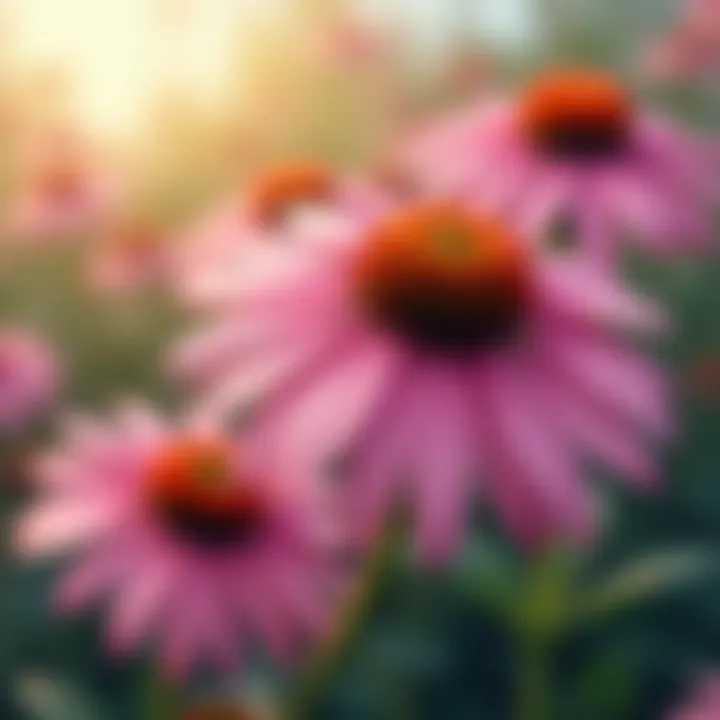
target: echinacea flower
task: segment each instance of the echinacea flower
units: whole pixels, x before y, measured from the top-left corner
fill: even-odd
[[[350,209],[362,200],[361,185],[339,179],[330,168],[315,162],[298,161],[270,167],[256,176],[238,198],[226,202],[189,232],[181,245],[175,275],[180,294],[191,303],[203,304],[213,293],[213,288],[220,279],[236,272],[237,267],[252,265],[258,246],[265,252],[272,248],[280,255],[284,254],[289,244],[296,241],[299,234],[318,225],[332,224],[340,211]]]
[[[554,223],[570,223],[579,251],[587,253],[593,260],[611,264],[616,258],[620,238],[626,235],[654,250],[693,248],[712,241],[712,205],[718,198],[720,158],[720,143],[702,139],[650,112],[643,110],[617,80],[599,71],[572,69],[549,72],[532,81],[516,98],[476,106],[417,135],[403,153],[403,161],[413,167],[432,190],[505,210],[538,239],[546,238]]]
[[[38,461],[36,479],[42,494],[19,522],[15,540],[19,552],[32,556],[75,550],[77,561],[58,585],[57,606],[65,612],[104,598],[109,604],[109,645],[113,652],[126,653],[150,635],[158,642],[161,667],[170,677],[184,677],[196,661],[228,669],[239,661],[241,638],[253,637],[264,641],[273,655],[282,662],[292,658],[300,643],[324,624],[324,602],[338,579],[332,553],[335,536],[315,485],[277,471],[278,462],[251,443],[231,445],[206,419],[171,428],[145,405],[132,403],[106,425],[80,419],[69,427],[65,444]]]
[[[652,80],[668,80],[710,77],[720,68],[720,3],[716,0],[688,0],[678,21],[666,34],[654,39],[644,51],[641,58],[641,70]]]
[[[84,150],[69,142],[65,145],[54,143],[40,149],[30,157],[23,181],[9,213],[8,230],[24,239],[57,240],[96,229],[112,212],[119,196],[117,182],[106,169],[100,169]]]
[[[5,430],[16,430],[23,427],[48,406],[57,394],[60,378],[60,363],[54,350],[45,339],[30,330],[6,327],[0,329],[0,426]]]
[[[122,292],[131,291],[163,281],[170,268],[170,251],[165,232],[148,221],[140,220],[130,220],[112,228],[107,237],[92,257],[89,272],[89,283],[97,289],[108,292]]]
[[[654,481],[654,464],[646,445],[670,432],[668,397],[662,374],[623,345],[622,330],[657,330],[661,318],[653,305],[630,294],[604,274],[575,259],[542,257],[500,220],[453,202],[426,201],[356,219],[341,238],[335,235],[287,253],[284,262],[256,283],[250,272],[227,284],[210,326],[179,345],[172,362],[206,393],[200,405],[210,412],[231,412],[240,407],[256,408],[255,418],[298,463],[321,464],[327,459],[347,456],[350,520],[362,540],[374,538],[396,500],[409,499],[416,512],[419,549],[430,560],[444,560],[460,541],[469,502],[475,491],[494,500],[503,518],[522,541],[536,544],[557,531],[582,542],[593,536],[594,505],[582,476],[581,459],[590,454],[643,485]]]
[[[715,720],[720,717],[720,676],[714,675],[708,675],[698,681],[688,702],[681,707],[676,709],[669,714],[668,720]]]
[[[333,20],[320,29],[316,44],[317,55],[325,67],[338,67],[345,70],[361,70],[369,68],[379,69],[391,59],[392,55],[387,30],[357,18],[349,17],[341,17]]]

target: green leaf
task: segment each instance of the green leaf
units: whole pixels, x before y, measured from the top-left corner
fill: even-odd
[[[613,572],[592,589],[578,603],[577,619],[581,622],[594,621],[616,613],[631,609],[643,603],[679,589],[705,576],[715,568],[709,552],[704,550],[684,548],[655,553],[641,558],[634,559]]]
[[[589,666],[580,674],[576,687],[571,695],[572,706],[576,717],[582,717],[586,720],[605,720],[609,718],[625,718],[634,717],[639,690],[638,683],[639,674],[636,659],[628,655],[626,647],[614,647],[591,659]]]
[[[69,683],[41,675],[27,675],[19,678],[15,684],[15,693],[18,704],[32,720],[103,720],[104,715],[91,699],[86,696],[79,687]]]

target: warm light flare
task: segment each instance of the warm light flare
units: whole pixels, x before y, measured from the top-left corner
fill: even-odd
[[[217,102],[225,88],[230,57],[237,56],[237,33],[250,25],[248,20],[253,4],[242,0],[106,0],[65,0],[61,3],[42,0],[7,0],[7,12],[16,36],[20,64],[26,68],[49,67],[67,74],[73,91],[74,109],[83,123],[102,132],[129,132],[141,123],[162,88],[181,88],[203,102]]]

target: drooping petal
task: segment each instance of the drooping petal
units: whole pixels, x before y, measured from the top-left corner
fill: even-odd
[[[138,557],[138,561],[123,586],[118,588],[114,595],[108,629],[111,649],[122,654],[133,648],[161,615],[165,606],[177,588],[175,582],[177,575],[174,565],[165,559],[161,563],[149,558]]]
[[[268,423],[276,425],[279,447],[290,463],[300,462],[303,467],[319,469],[325,460],[347,450],[356,434],[381,401],[391,382],[396,380],[400,358],[393,348],[365,340],[358,345],[350,343],[348,350],[313,379],[303,384],[303,390],[294,401],[282,402],[281,416],[274,424],[271,418]]]
[[[575,318],[584,322],[614,330],[623,329],[644,332],[655,332],[664,330],[666,323],[664,315],[654,303],[631,293],[623,288],[606,273],[599,272],[585,263],[571,260],[548,263],[538,275],[537,279],[541,292],[537,300],[557,317],[571,319]]]
[[[60,499],[32,508],[19,522],[16,533],[15,542],[18,552],[29,555],[36,555],[51,552],[60,552],[75,545],[98,539],[122,522],[124,508],[118,505],[116,496],[103,496]]]
[[[652,458],[649,447],[632,423],[614,413],[598,399],[567,383],[564,375],[542,370],[538,373],[539,379],[538,390],[542,392],[549,409],[548,419],[558,424],[561,429],[571,437],[590,455],[604,462],[609,467],[619,472],[640,487],[647,487],[655,483],[658,473],[657,463]]]
[[[551,524],[568,533],[577,541],[584,544],[594,536],[595,520],[592,499],[580,475],[576,455],[564,437],[546,419],[548,409],[541,403],[532,380],[518,363],[508,363],[482,375],[478,396],[496,429],[493,436],[496,446],[486,445],[486,453],[498,452],[494,466],[507,469],[509,478],[515,477],[518,484],[514,491],[522,493],[527,486],[552,518]],[[505,479],[502,474],[491,480],[500,484]]]
[[[417,541],[420,554],[427,561],[437,563],[446,562],[459,545],[467,525],[468,485],[476,466],[473,438],[474,427],[470,409],[470,403],[465,390],[467,375],[460,370],[436,369],[425,372],[418,382],[424,384],[424,413],[418,424],[416,444],[417,461],[415,467],[417,490]]]
[[[600,402],[624,416],[644,430],[665,437],[673,433],[670,393],[665,379],[659,371],[649,363],[609,342],[605,343],[590,342],[585,338],[556,337],[549,348],[557,372],[564,375],[567,383],[575,383]]]

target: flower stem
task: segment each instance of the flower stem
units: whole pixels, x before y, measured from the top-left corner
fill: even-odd
[[[150,665],[146,671],[143,685],[141,702],[143,720],[175,720],[178,716],[178,701],[177,694],[171,683],[161,676],[158,670],[154,665]]]
[[[395,561],[402,534],[395,526],[391,525],[366,558],[363,570],[357,584],[349,593],[336,618],[336,623],[327,638],[318,646],[306,665],[290,694],[285,717],[289,720],[308,720],[312,718],[327,689],[351,652],[356,643]]]
[[[552,715],[552,666],[554,649],[565,632],[570,619],[575,572],[575,556],[562,546],[554,546],[541,551],[529,564],[525,584],[521,592],[522,602],[518,608],[517,625],[516,629],[519,649],[515,720],[548,720]]]
[[[547,720],[550,716],[549,712],[550,708],[549,645],[538,638],[526,638],[521,644],[521,655],[519,661],[519,670],[517,694],[517,708],[514,718],[518,720]]]

